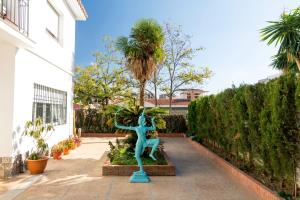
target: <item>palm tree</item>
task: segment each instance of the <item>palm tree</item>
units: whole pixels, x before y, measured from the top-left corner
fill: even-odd
[[[150,19],[144,19],[137,22],[131,30],[131,33],[129,37],[122,37],[118,38],[116,45],[119,50],[123,53],[126,59],[126,63],[127,67],[132,73],[139,83],[140,95],[140,106],[144,106],[144,95],[146,82],[151,78],[156,69],[156,66],[163,61],[164,55],[163,45],[164,43],[164,35],[162,27],[154,20]]]
[[[290,63],[296,63],[299,72],[300,70],[300,7],[289,13],[283,12],[279,21],[269,21],[270,25],[262,29],[261,30],[262,41],[268,41],[268,45],[275,43],[275,45],[280,45],[277,56],[281,56],[286,55],[286,60]],[[276,68],[276,64],[274,67]]]
[[[274,56],[272,56],[272,61],[271,65],[276,69],[282,70],[285,74],[289,72],[296,72],[298,71],[297,64],[294,62],[290,62],[288,59],[287,53],[286,52],[283,52],[279,53]]]

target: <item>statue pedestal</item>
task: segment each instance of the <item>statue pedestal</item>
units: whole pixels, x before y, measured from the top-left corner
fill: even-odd
[[[130,178],[130,182],[133,183],[146,183],[150,182],[150,179],[144,171],[143,172],[137,171],[133,173],[133,174]]]

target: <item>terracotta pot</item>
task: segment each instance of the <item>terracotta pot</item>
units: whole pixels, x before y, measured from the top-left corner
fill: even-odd
[[[63,152],[64,155],[68,155],[69,153],[69,149],[64,149]]]
[[[62,159],[61,158],[61,156],[62,152],[53,152],[52,151],[53,159],[58,160]]]
[[[43,173],[47,165],[48,157],[44,157],[43,159],[35,160],[27,160],[27,167],[30,172],[30,174],[35,175],[33,174],[38,174]]]

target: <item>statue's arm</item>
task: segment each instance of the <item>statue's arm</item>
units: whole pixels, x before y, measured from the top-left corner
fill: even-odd
[[[154,116],[151,120],[152,126],[147,128],[149,129],[147,130],[154,131],[156,130],[156,125],[154,120],[155,120]]]
[[[129,130],[135,130],[135,127],[128,126],[118,125],[116,117],[115,118],[114,122],[115,126],[116,127],[120,129]]]

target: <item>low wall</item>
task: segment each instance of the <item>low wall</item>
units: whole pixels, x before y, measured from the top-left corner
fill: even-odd
[[[202,154],[203,154],[218,165],[218,166],[226,171],[230,174],[242,184],[254,192],[264,200],[283,200],[283,198],[279,197],[276,193],[265,186],[256,180],[245,173],[214,153],[209,150],[205,147],[197,142],[194,141],[189,138],[188,137],[188,141]]]

